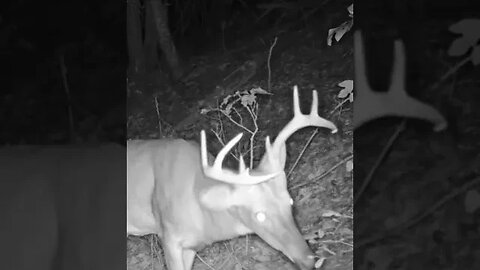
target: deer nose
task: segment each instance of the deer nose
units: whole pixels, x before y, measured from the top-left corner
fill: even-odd
[[[309,270],[313,269],[315,261],[315,257],[312,255],[307,255],[307,256],[303,258],[300,260],[298,259],[294,261],[301,270]]]
[[[315,261],[315,257],[313,255],[309,255],[302,258],[300,258],[294,259],[289,256],[287,256],[290,260],[302,270],[309,270],[313,269]]]

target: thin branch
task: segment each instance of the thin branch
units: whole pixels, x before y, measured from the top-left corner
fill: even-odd
[[[304,182],[299,184],[289,188],[291,189],[289,190],[294,190],[300,188],[301,188],[310,184],[318,181],[319,180],[332,172],[340,166],[350,160],[353,159],[353,155],[350,155],[339,162],[333,166],[325,172],[319,176],[318,176],[307,182]]]
[[[232,107],[232,110],[236,113],[240,120],[239,122],[243,127],[244,123],[243,125],[243,119],[241,115],[237,110],[236,108]]]
[[[162,131],[162,127],[160,114],[159,109],[159,105],[157,97],[154,98],[156,112],[158,125],[159,133],[159,134],[161,137],[163,133]]]
[[[462,66],[466,64],[470,61],[472,60],[472,56],[470,54],[469,56],[463,59],[454,66],[447,71],[440,79],[440,80],[435,83],[432,87],[434,89],[438,87],[446,80],[451,76],[455,74]]]
[[[332,113],[334,112],[339,108],[343,106],[343,104],[344,104],[351,99],[347,98],[344,98],[346,99],[342,100],[342,102],[337,105],[330,113],[330,114],[334,114]]]
[[[257,116],[255,112],[253,112],[249,106],[244,107],[246,108],[250,115],[254,124],[255,129],[254,130],[250,137],[250,169],[253,169],[253,165],[254,153],[253,148],[254,142],[254,138],[258,131]]]
[[[196,256],[201,262],[205,264],[208,268],[212,270],[217,270],[211,266],[201,258],[198,254],[197,252]]]
[[[248,132],[248,133],[253,134],[253,131],[250,130],[236,121],[230,116],[221,110],[219,111],[225,116],[233,123],[239,127],[243,129]]]
[[[316,134],[318,133],[319,129],[320,128],[315,128],[315,129],[312,133],[309,139],[305,144],[302,150],[299,155],[298,155],[294,164],[287,174],[287,178],[290,176],[302,156],[306,150],[306,149],[310,144]],[[329,116],[332,116],[334,112],[339,106],[336,107],[336,108],[332,110],[329,114]],[[300,187],[304,185],[306,185],[309,183],[305,183],[303,184],[298,185],[295,187]],[[348,99],[347,97],[340,105],[340,106],[344,104]],[[322,177],[318,177],[315,179],[319,179],[323,177],[324,175],[320,176]]]
[[[220,133],[212,129],[211,128],[212,133],[214,133],[217,139],[220,143],[222,146],[223,148],[225,145],[224,140],[220,137]],[[239,157],[238,157],[230,151],[229,152],[229,153],[232,157],[238,161],[239,161]]]
[[[352,159],[353,159],[353,154],[345,158],[333,166],[328,170],[319,176],[315,177],[313,180],[313,181],[317,181],[324,177],[332,172],[340,166],[347,162],[348,161]]]
[[[75,133],[74,122],[71,94],[70,91],[67,76],[67,70],[64,59],[64,54],[62,53],[60,54],[59,55],[59,63],[61,72],[62,80],[65,92],[67,99],[68,117],[69,119],[70,139],[70,140],[74,140]]]
[[[268,82],[267,88],[270,93],[271,91],[271,58],[273,49],[277,42],[277,37],[275,37],[273,44],[270,46],[268,58],[267,64],[268,72]]]
[[[318,128],[316,128],[307,141],[304,146],[300,153],[297,157],[294,163],[290,169],[287,175],[287,180],[297,165],[299,161],[310,144],[313,139],[318,133]]]
[[[374,165],[369,172],[362,185],[354,197],[354,204],[358,201],[361,196],[366,188],[372,180],[373,176],[380,165],[393,145],[393,144],[400,134],[405,128],[407,119],[403,119],[402,121],[397,127],[394,133],[390,138],[387,144],[383,149],[380,155],[377,159]]]
[[[441,207],[449,201],[471,189],[473,187],[480,184],[480,177],[478,177],[466,183],[461,187],[453,190],[453,191],[446,195],[436,203],[426,210],[421,214],[414,218],[407,221],[391,230],[384,232],[382,232],[370,238],[356,242],[354,248],[355,249],[368,245],[381,240],[389,236],[397,234],[413,226],[434,213]]]

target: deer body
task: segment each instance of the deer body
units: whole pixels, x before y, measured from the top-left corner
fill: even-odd
[[[201,132],[201,145],[195,142],[178,139],[174,140],[135,140],[127,142],[127,234],[134,235],[157,234],[161,237],[168,270],[191,270],[196,252],[205,246],[217,241],[224,240],[251,233],[255,233],[277,250],[281,251],[303,270],[312,269],[315,257],[297,228],[293,218],[291,206],[293,202],[288,192],[284,169],[286,155],[285,140],[295,131],[306,126],[328,127],[335,132],[336,128],[332,123],[318,116],[316,91],[314,94],[311,115],[302,115],[299,108],[298,93],[295,86],[294,93],[295,118],[278,134],[275,143],[271,144],[269,138],[266,139],[266,152],[258,167],[251,171],[246,168],[241,157],[239,173],[222,168],[222,162],[227,152],[240,140],[241,134],[230,141],[215,158],[207,152],[205,133]],[[209,161],[214,160],[213,166],[208,165]]]
[[[0,148],[0,213],[2,217],[0,221],[0,238],[2,242],[0,250],[1,269],[42,270],[120,269],[124,267],[125,261],[117,259],[125,255],[122,224],[125,219],[125,148],[117,145],[103,145],[101,146],[20,146]]]
[[[190,270],[195,252],[214,242],[228,239],[254,232],[251,228],[256,227],[256,233],[277,249],[284,251],[297,262],[311,264],[308,256],[313,255],[296,227],[290,212],[285,213],[286,220],[276,217],[281,222],[261,225],[253,221],[253,215],[246,206],[229,207],[229,199],[225,196],[249,196],[238,199],[260,200],[266,201],[275,201],[283,197],[286,209],[291,212],[289,202],[290,196],[280,181],[271,181],[252,186],[246,186],[220,182],[209,178],[202,173],[200,151],[198,143],[182,140],[149,140],[145,141],[128,141],[128,156],[127,167],[129,167],[127,188],[139,196],[134,196],[129,191],[127,216],[128,222],[128,234],[139,235],[154,233],[161,236],[169,270]],[[184,253],[192,255],[179,266]],[[140,190],[152,190],[150,196],[145,196]],[[289,244],[295,248],[288,248]]]
[[[197,143],[179,139],[177,140],[140,140],[128,141],[128,179],[142,179],[142,181],[128,181],[128,190],[137,191],[139,196],[131,196],[129,191],[128,201],[142,199],[133,203],[129,203],[127,212],[128,218],[128,233],[135,235],[154,233],[162,237],[171,234],[177,235],[182,238],[179,242],[183,248],[197,250],[216,241],[232,238],[239,235],[252,232],[235,220],[235,219],[228,211],[210,211],[201,205],[199,195],[205,190],[220,185],[229,188],[229,184],[216,181],[204,176],[201,169],[200,148]],[[152,191],[151,196],[145,196],[140,192],[146,188]],[[237,225],[228,227],[222,226],[221,222]],[[145,182],[145,186],[138,185]]]

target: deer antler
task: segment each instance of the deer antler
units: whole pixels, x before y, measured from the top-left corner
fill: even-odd
[[[213,166],[209,166],[208,162],[205,130],[201,130],[201,153],[202,167],[205,175],[213,179],[224,182],[234,184],[240,184],[249,185],[258,184],[269,180],[277,175],[279,173],[274,173],[258,175],[251,175],[249,172],[249,168],[246,168],[244,162],[243,157],[240,157],[239,168],[238,174],[229,170],[222,169],[222,164],[224,159],[226,155],[236,143],[240,140],[244,133],[239,134],[227,143],[220,151],[215,159]]]
[[[374,119],[386,116],[399,116],[423,119],[433,123],[435,132],[447,128],[447,122],[443,116],[434,108],[409,96],[405,89],[405,55],[403,43],[397,39],[394,44],[394,60],[390,86],[388,92],[384,93],[378,92],[374,92],[369,85],[366,74],[366,65],[361,32],[357,30],[354,35],[355,82],[355,87],[357,90],[357,95],[354,102],[354,128],[357,128],[363,124]]]
[[[312,98],[312,102],[310,114],[302,114],[299,103],[298,88],[297,86],[294,86],[293,91],[293,102],[294,116],[290,122],[280,131],[273,144],[270,144],[268,136],[266,142],[266,151],[269,158],[278,154],[284,146],[285,142],[292,134],[298,130],[308,126],[324,127],[332,130],[332,134],[337,132],[337,127],[331,122],[323,118],[318,115],[318,98],[317,91],[313,89]]]

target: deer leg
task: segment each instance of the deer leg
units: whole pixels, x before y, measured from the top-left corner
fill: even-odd
[[[183,250],[179,243],[177,241],[166,239],[164,242],[163,247],[166,261],[168,270],[191,270],[187,268],[185,268],[183,258]]]
[[[186,270],[191,270],[193,265],[194,260],[196,253],[196,251],[189,249],[184,249],[183,252],[183,262],[185,269]]]

